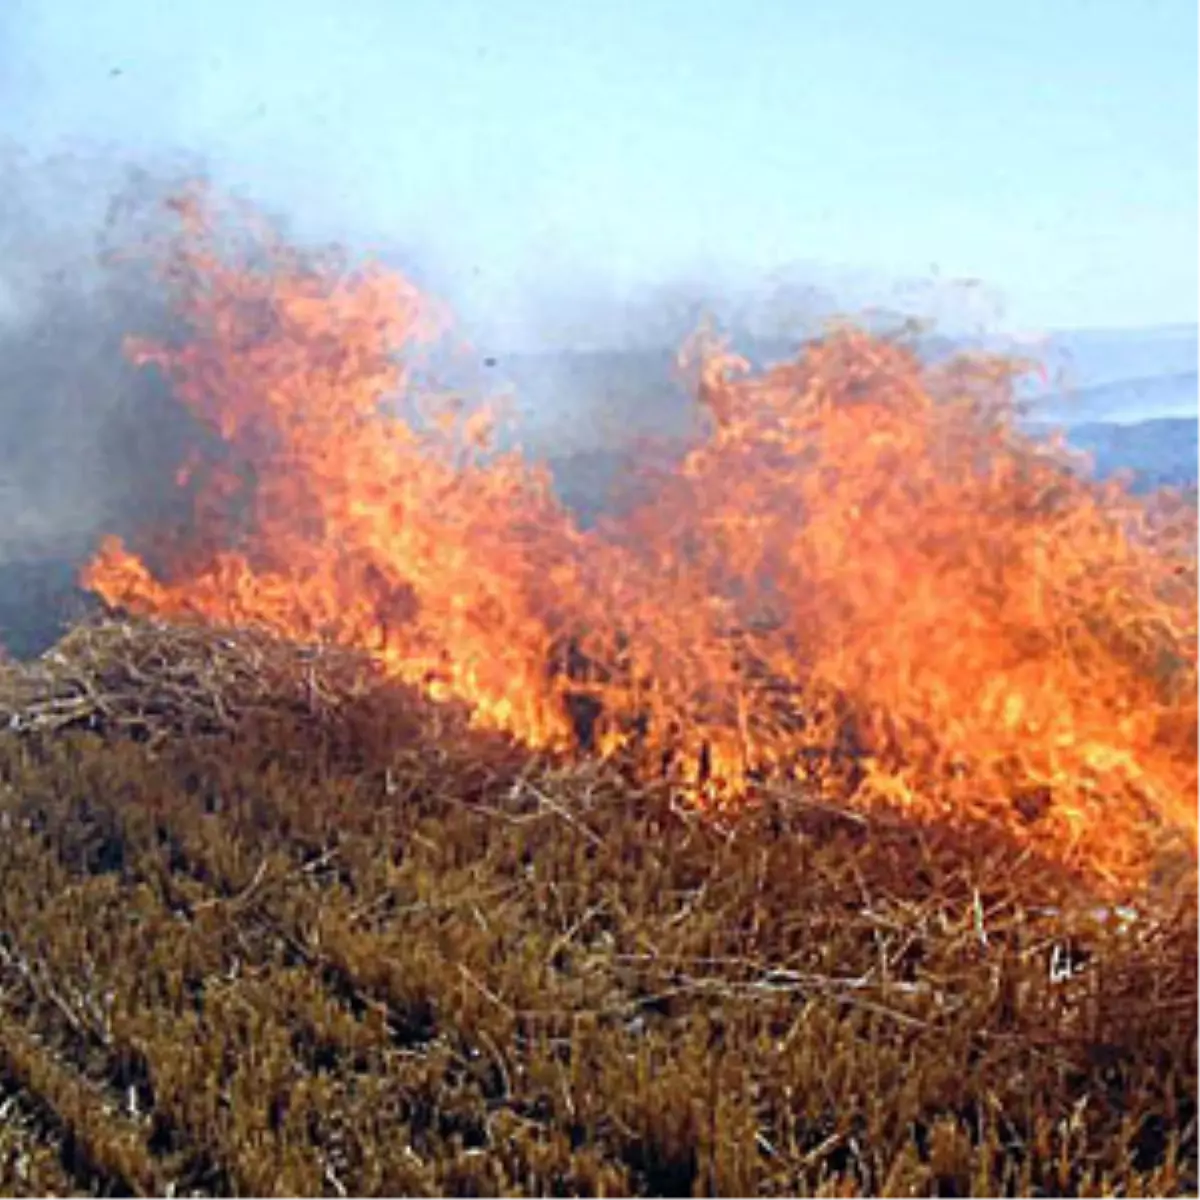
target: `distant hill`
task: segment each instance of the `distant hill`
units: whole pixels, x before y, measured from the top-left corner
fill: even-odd
[[[1168,417],[1197,419],[1200,391],[1200,374],[1194,369],[1135,378],[1124,379],[1048,395],[1039,400],[1036,410],[1039,421],[1058,422],[1071,426],[1100,422],[1122,424],[1135,423],[1148,417]]]
[[[1052,382],[1049,390],[1083,390],[1117,382],[1196,373],[1200,339],[1196,325],[1165,325],[1140,329],[1078,330],[1053,333],[1041,341],[1040,350],[1051,372]]]
[[[1104,479],[1119,471],[1132,471],[1134,490],[1144,491],[1163,486],[1179,487],[1197,484],[1200,423],[1195,419],[1164,417],[1128,424],[1093,422],[1073,426],[1069,432],[1069,443],[1092,456],[1096,475]]]

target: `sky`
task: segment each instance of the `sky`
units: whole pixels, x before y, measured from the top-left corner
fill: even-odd
[[[620,302],[677,279],[931,279],[963,306],[977,301],[1012,329],[1131,327],[1197,321],[1197,9],[1195,0],[681,0],[201,0],[1,0],[0,5],[0,136],[39,152],[100,141],[133,158],[177,147],[209,156],[220,174],[323,234],[409,247],[470,307],[519,322],[565,288]]]

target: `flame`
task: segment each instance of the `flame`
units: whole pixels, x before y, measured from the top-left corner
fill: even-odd
[[[330,640],[368,650],[398,678],[469,707],[474,721],[540,750],[620,756],[644,773],[668,773],[706,805],[744,804],[761,788],[798,779],[845,802],[902,804],[917,816],[983,820],[1114,876],[1130,870],[1147,827],[1169,825],[1195,841],[1197,768],[1195,509],[1176,495],[1147,500],[1079,478],[1062,447],[1036,445],[1016,429],[1012,383],[1021,364],[970,355],[929,367],[902,345],[849,327],[832,330],[795,361],[758,374],[709,338],[684,348],[708,430],[634,509],[583,531],[554,496],[546,470],[495,446],[495,412],[421,391],[406,363],[443,328],[441,316],[395,273],[299,253],[262,227],[231,243],[210,200],[197,192],[176,203],[181,224],[163,254],[176,305],[190,335],[181,345],[130,343],[135,361],[160,367],[193,415],[217,436],[180,469],[195,506],[185,535],[148,541],[141,556],[110,538],[85,572],[85,583],[111,605],[158,617],[265,626],[289,638]]]

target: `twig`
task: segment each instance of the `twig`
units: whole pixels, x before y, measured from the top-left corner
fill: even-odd
[[[604,843],[602,838],[593,830],[575,817],[562,806],[530,783],[525,783],[525,789],[537,799],[541,805],[562,819],[578,832],[594,846],[601,847]]]

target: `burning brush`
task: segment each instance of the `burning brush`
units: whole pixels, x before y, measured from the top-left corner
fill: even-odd
[[[491,444],[489,413],[417,394],[402,351],[433,333],[428,310],[411,286],[386,272],[308,257],[261,229],[248,244],[202,195],[179,203],[179,234],[159,250],[188,339],[180,345],[131,345],[136,360],[162,369],[195,419],[219,436],[180,471],[194,502],[190,527],[132,549],[109,540],[86,570],[85,582],[112,607],[166,621],[246,627],[366,652],[388,676],[468,707],[473,721],[539,751],[624,758],[637,773],[675,776],[701,804],[736,808],[769,789],[798,783],[854,809],[883,803],[919,818],[982,820],[1113,880],[1143,871],[1149,842],[1169,830],[1196,844],[1196,511],[1164,496],[1148,502],[1083,478],[1061,450],[1033,443],[1016,429],[1013,381],[1020,364],[971,355],[929,367],[899,342],[836,329],[793,362],[756,375],[711,345],[696,356],[709,428],[642,504],[584,531],[554,496],[546,470]]]

